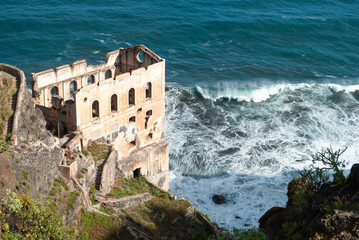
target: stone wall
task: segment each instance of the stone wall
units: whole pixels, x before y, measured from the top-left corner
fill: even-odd
[[[147,201],[151,200],[153,197],[151,194],[147,193],[143,193],[141,194],[133,195],[120,198],[108,199],[101,203],[103,207],[116,211],[121,211],[124,209],[137,206],[138,205]]]
[[[81,132],[85,140],[84,145],[89,140],[95,140],[104,137],[114,141],[118,140],[116,145],[121,155],[127,155],[131,152],[154,142],[160,141],[163,137],[164,131],[165,99],[165,93],[164,89],[165,81],[165,63],[161,62],[151,65],[147,69],[141,68],[134,71],[131,73],[127,73],[117,76],[115,80],[110,79],[103,81],[98,85],[89,85],[77,92],[75,96],[76,112],[76,119],[72,121],[76,122],[77,130]],[[129,105],[128,100],[129,89],[135,89],[135,105]],[[93,117],[91,110],[95,101],[99,102],[99,117]],[[152,98],[146,98],[145,93],[147,81],[152,83]],[[111,111],[111,99],[115,94],[118,106],[116,111]],[[147,119],[146,116],[150,112],[152,113]],[[135,121],[129,121],[132,116]],[[129,144],[134,141],[136,144]]]
[[[142,175],[146,176],[149,181],[163,190],[168,191],[169,187],[168,171],[169,171],[168,147],[168,143],[165,140],[161,141],[161,142],[147,146],[133,153],[126,157],[119,158],[117,163],[118,171],[117,170],[118,176],[115,177],[133,178],[136,170]]]
[[[116,50],[107,54],[105,63],[100,65],[95,66],[91,65],[87,65],[85,60],[78,61],[73,63],[72,66],[68,65],[68,64],[57,67],[55,70],[53,69],[46,70],[38,73],[32,73],[32,86],[33,98],[36,99],[36,103],[46,107],[51,107],[51,89],[57,86],[58,90],[58,95],[66,101],[72,98],[70,90],[70,84],[75,81],[77,90],[87,85],[88,85],[88,78],[93,75],[94,79],[94,84],[97,84],[100,80],[105,79],[105,74],[107,70],[110,70],[113,76],[115,72],[115,68],[114,64],[120,50]]]
[[[116,170],[117,152],[116,151],[112,151],[108,158],[105,161],[102,171],[100,187],[99,191],[100,189],[101,194],[105,195],[111,191],[111,187],[113,184],[115,180]]]

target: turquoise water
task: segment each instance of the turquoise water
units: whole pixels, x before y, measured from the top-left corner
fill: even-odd
[[[84,59],[92,65],[104,62],[106,53],[115,49],[140,44],[144,44],[166,60],[167,100],[167,124],[166,137],[170,144],[171,192],[190,199],[198,209],[205,212],[222,226],[227,228],[256,226],[259,217],[272,206],[286,203],[286,185],[299,169],[309,164],[310,155],[325,146],[349,147],[344,156],[351,164],[358,159],[359,94],[353,94],[359,87],[359,1],[295,1],[291,0],[265,1],[170,1],[80,1],[32,1],[9,1],[0,3],[0,61],[15,65],[25,72],[30,87],[31,73]],[[224,194],[229,201],[223,205],[214,205],[211,200],[212,194]]]

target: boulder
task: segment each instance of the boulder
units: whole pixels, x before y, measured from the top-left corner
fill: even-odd
[[[222,204],[226,203],[226,199],[225,198],[223,195],[214,195],[213,194],[212,199],[214,203],[219,205]]]
[[[259,222],[260,226],[259,226],[265,233],[269,239],[280,239],[280,235],[279,233],[281,230],[283,223],[286,221],[287,209],[284,208],[280,206],[275,206],[270,209],[260,218]]]

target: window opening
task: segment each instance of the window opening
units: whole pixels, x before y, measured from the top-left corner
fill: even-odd
[[[135,103],[135,89],[133,88],[132,87],[129,91],[128,101],[129,105],[134,105]]]
[[[152,110],[148,110],[146,113],[145,120],[145,129],[147,129],[149,120],[152,115]]]
[[[99,117],[99,103],[97,100],[93,102],[92,107],[92,117],[94,118]]]
[[[59,92],[58,87],[54,86],[51,90],[51,96],[58,95],[59,95]]]
[[[107,70],[105,73],[105,79],[107,79],[112,78],[112,74],[111,70]]]
[[[146,98],[152,98],[152,85],[149,81],[146,85]]]
[[[131,123],[132,122],[136,122],[136,118],[137,117],[133,116],[129,118],[129,122]]]
[[[95,83],[95,77],[92,75],[91,74],[88,78],[88,85]]]
[[[115,95],[114,93],[111,97],[111,111],[118,111],[118,101],[116,93]]]
[[[134,140],[130,142],[130,147],[132,147],[136,146],[136,140]]]
[[[141,64],[144,60],[144,56],[142,52],[138,52],[137,55],[137,62],[138,60]]]
[[[74,92],[77,91],[77,82],[76,81],[72,81],[70,84],[69,89],[70,87],[70,97],[73,98],[74,96]]]

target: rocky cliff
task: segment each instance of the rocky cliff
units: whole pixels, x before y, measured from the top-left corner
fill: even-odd
[[[339,186],[329,182],[323,184],[317,192],[310,191],[307,187],[307,180],[303,177],[291,181],[288,186],[288,201],[285,208],[278,206],[274,207],[265,213],[259,221],[261,229],[265,232],[269,239],[299,239],[336,239],[338,240],[359,239],[359,163],[352,166],[350,174],[343,185]]]

